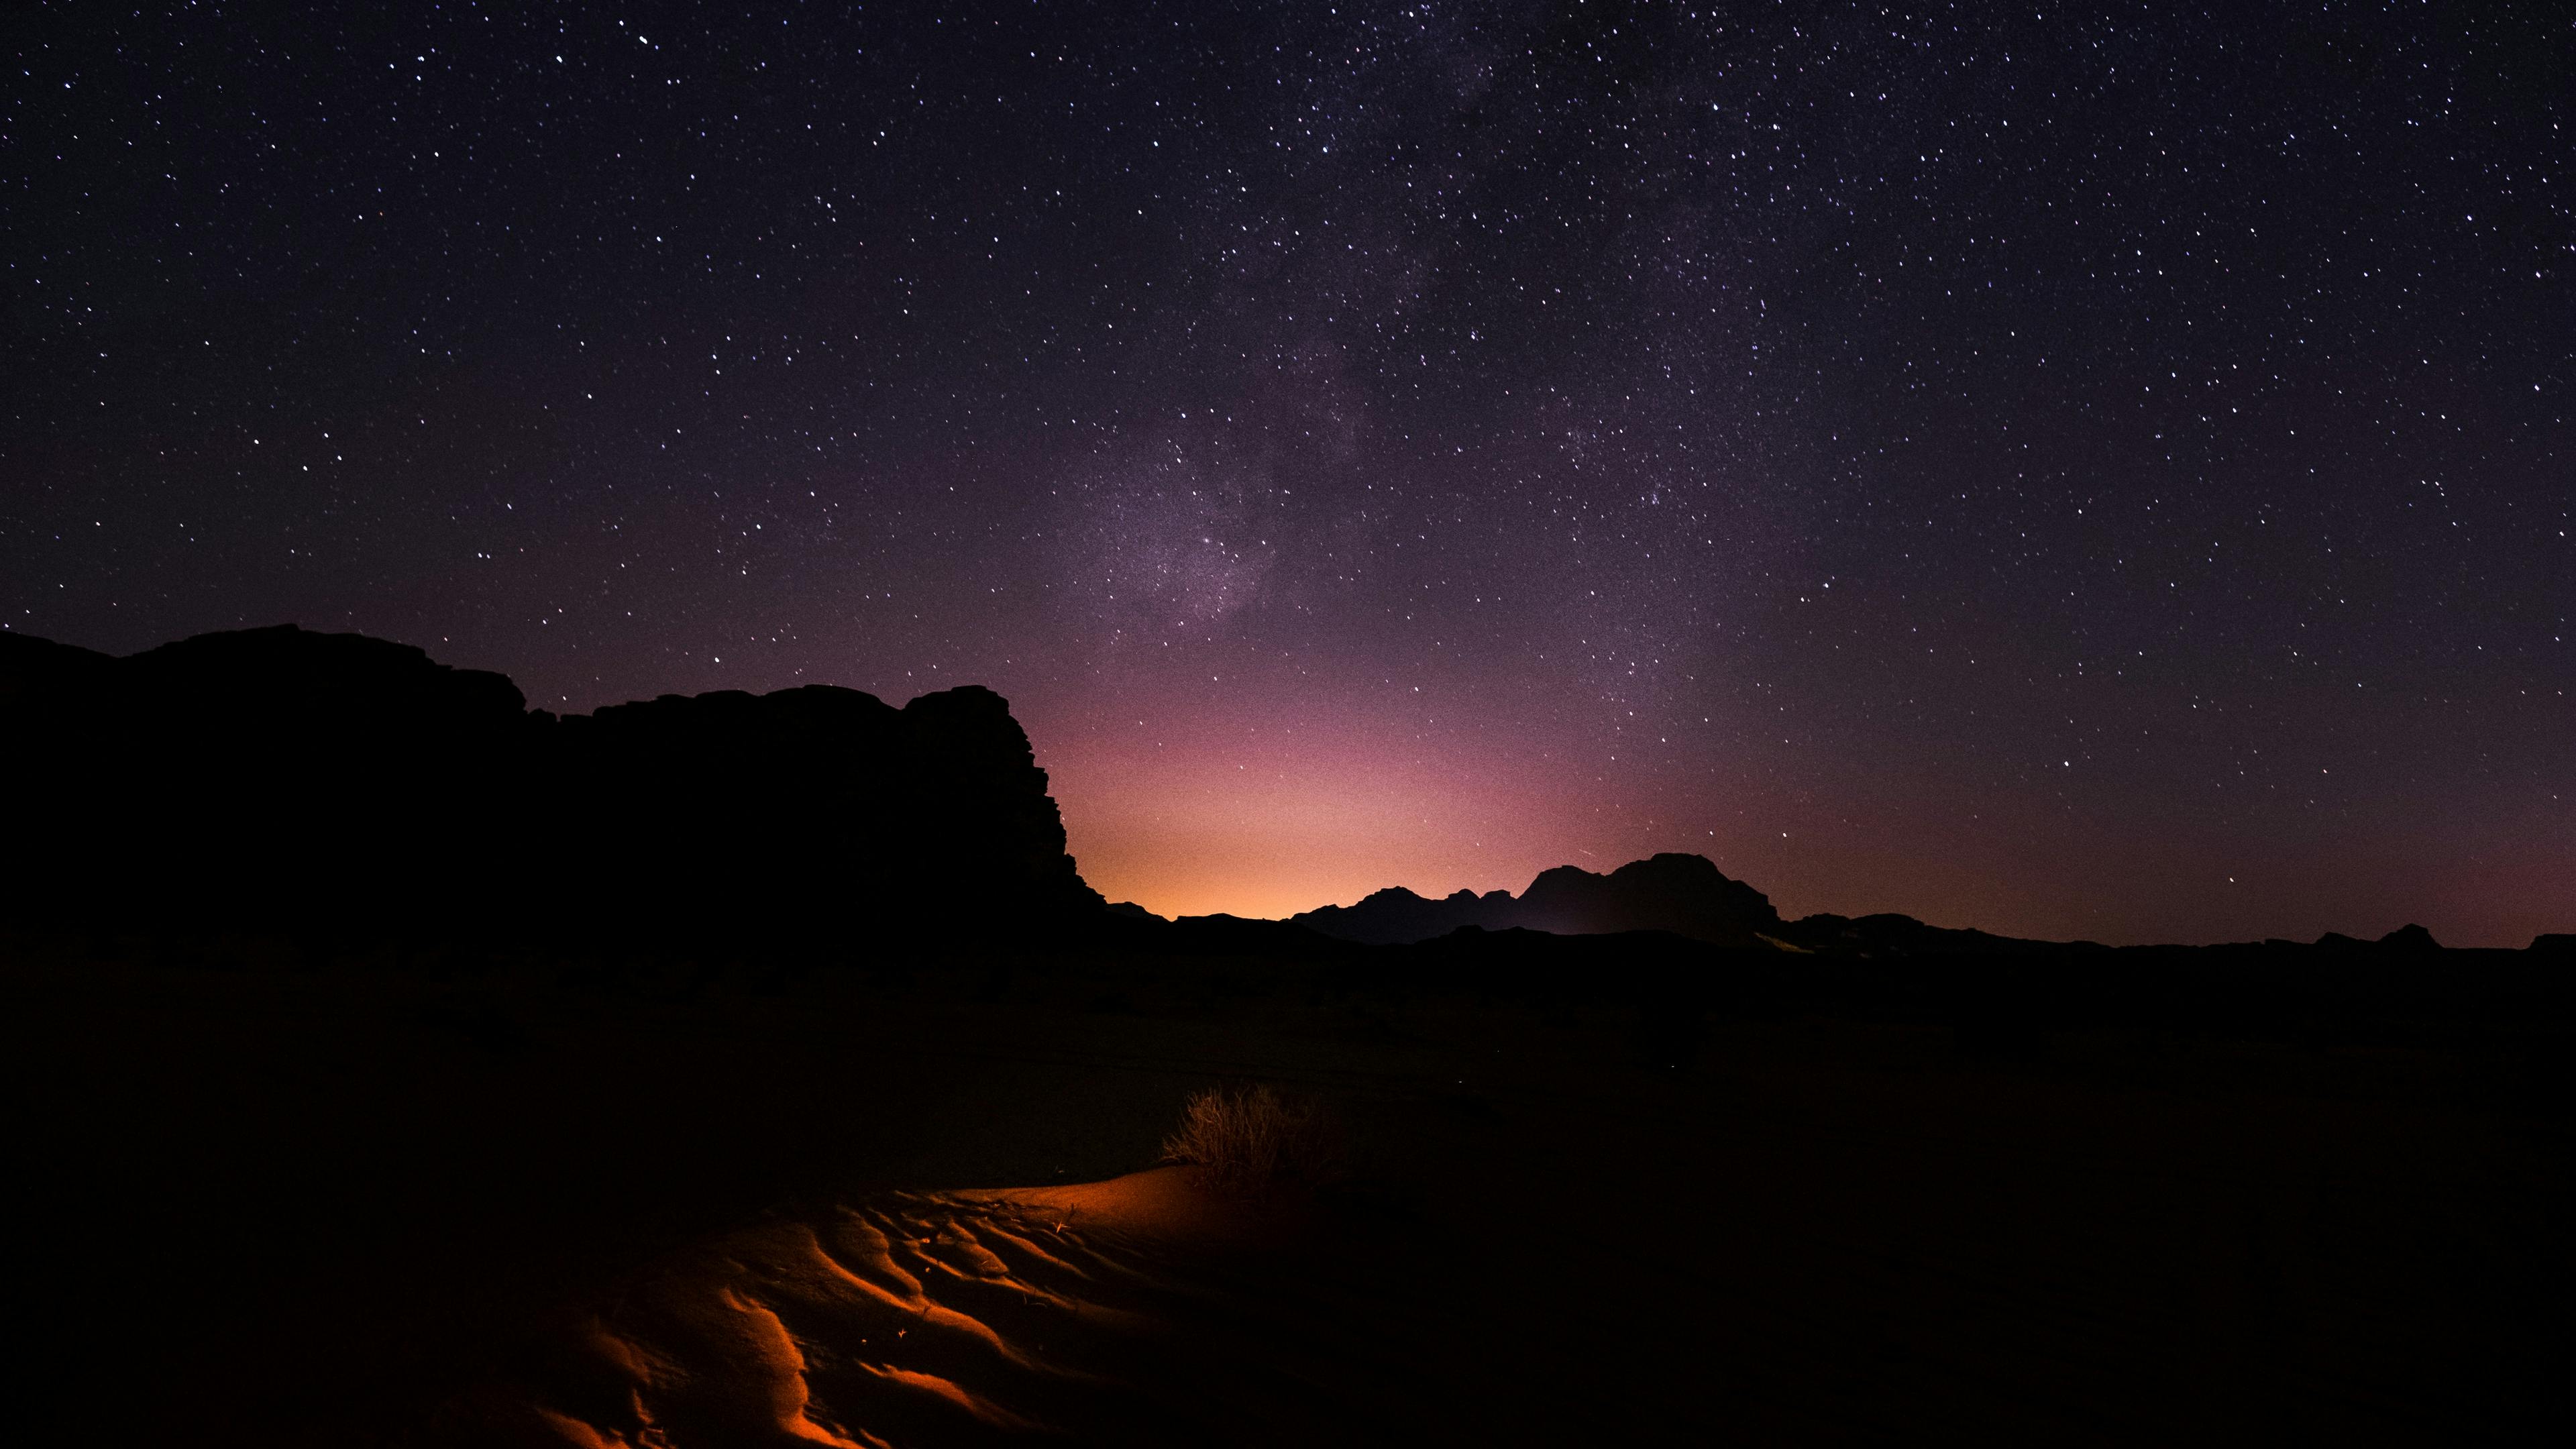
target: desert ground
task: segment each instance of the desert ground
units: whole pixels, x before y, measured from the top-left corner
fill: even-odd
[[[1833,1443],[1967,1435],[2015,1442],[2510,1441],[2563,1414],[2569,1160],[2561,1028],[2506,1019],[2226,1034],[2142,1029],[2041,1032],[2002,1051],[1939,1023],[1775,1013],[1674,1022],[1654,1002],[1385,986],[1266,961],[884,956],[795,967],[19,936],[0,955],[14,1159],[24,1441],[270,1444]],[[1347,1173],[1318,1192],[1227,1193],[1157,1157],[1192,1093],[1251,1081],[1322,1104],[1342,1127]]]

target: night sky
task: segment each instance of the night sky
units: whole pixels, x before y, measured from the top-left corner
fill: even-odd
[[[2510,945],[2576,925],[2576,305],[2576,25],[2564,5],[2216,7],[1022,4],[580,5],[12,7],[0,132],[0,623],[120,654],[200,631],[287,621],[386,636],[516,678],[535,704],[570,711],[661,693],[842,683],[897,701],[960,682],[999,688],[1032,735],[1090,882],[1158,910],[1281,914],[1391,885],[1520,889],[1541,868],[1698,850],[1793,913],[1900,910],[1946,925],[2117,942],[2379,933],[2417,919],[2449,945]]]

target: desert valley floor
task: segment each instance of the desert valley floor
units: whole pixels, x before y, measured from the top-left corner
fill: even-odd
[[[2500,1023],[2313,1040],[2138,1032],[2049,1033],[1997,1052],[1936,1024],[1716,1017],[1694,1036],[1620,1004],[1322,987],[1267,968],[1136,971],[1096,961],[796,973],[370,966],[19,941],[0,983],[18,1141],[17,1278],[45,1309],[34,1379],[74,1433],[207,1443],[400,1444],[1842,1442],[1973,1433],[2035,1443],[2387,1438],[2502,1440],[2564,1406],[2554,1369],[2569,1260],[2566,1121],[2543,1110],[2556,1041]],[[1351,1176],[1313,1199],[1242,1203],[1148,1168],[1192,1090],[1249,1079],[1314,1095],[1346,1125]]]

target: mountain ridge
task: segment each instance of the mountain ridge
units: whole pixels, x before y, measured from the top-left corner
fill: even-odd
[[[667,695],[566,717],[533,708],[505,675],[440,665],[414,645],[285,625],[200,635],[122,657],[0,632],[0,702],[12,757],[33,764],[0,853],[0,898],[8,918],[207,931],[281,928],[428,934],[545,932],[626,939],[872,935],[1033,927],[1100,909],[1071,857],[1045,774],[1004,698],[978,685],[934,692],[897,708],[860,691],[815,684],[776,692]]]
[[[2033,942],[1886,913],[1783,920],[1764,893],[1696,854],[1664,852],[1599,873],[1568,864],[1541,871],[1524,890],[1425,896],[1398,885],[1272,922],[1213,916],[1168,921],[1128,902],[1111,906],[1082,879],[1031,743],[1000,694],[969,684],[893,704],[832,685],[655,697],[564,716],[533,708],[506,675],[440,664],[416,645],[285,625],[196,635],[122,657],[0,629],[0,739],[25,766],[10,831],[0,835],[0,921],[189,930],[285,929],[394,934],[529,931],[630,940],[975,939],[1035,931],[1094,946],[1291,953],[1518,932],[1560,937],[1649,932],[1725,949],[1861,957],[2102,951],[2094,942]],[[2372,943],[2329,931],[2313,949],[2413,956],[2443,949],[2422,926],[2406,925]],[[2541,935],[2530,950],[2576,956],[2576,936]]]
[[[1662,930],[1719,946],[1750,947],[1779,932],[1783,923],[1763,892],[1726,876],[1702,855],[1665,852],[1598,874],[1570,864],[1542,870],[1522,893],[1461,891],[1432,900],[1403,887],[1381,888],[1351,906],[1327,905],[1286,919],[1332,937],[1372,944],[1392,944],[1429,939],[1467,926],[1485,930],[1530,929],[1556,934],[1602,934],[1632,930]]]

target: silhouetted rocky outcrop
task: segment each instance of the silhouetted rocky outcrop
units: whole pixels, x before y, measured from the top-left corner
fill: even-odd
[[[2442,948],[2426,927],[2419,924],[2410,923],[2382,936],[2376,944],[2386,950],[2414,953],[2435,952]]]
[[[1779,999],[1824,989],[1913,1009],[1936,997],[1983,1021],[2116,980],[2135,998],[2120,1011],[2169,1011],[2155,1002],[2271,1002],[2245,1019],[2290,1020],[2305,992],[2401,1005],[2429,979],[2425,962],[2458,959],[2415,924],[2369,942],[2331,932],[2313,945],[2122,949],[2018,940],[1886,914],[1782,921],[1766,896],[1697,855],[1662,854],[1601,874],[1569,866],[1541,872],[1525,891],[1424,897],[1398,887],[1277,922],[1206,916],[1167,921],[1131,904],[1111,909],[1081,880],[1028,740],[998,694],[967,686],[895,706],[833,686],[665,697],[563,718],[533,709],[506,677],[442,665],[408,645],[286,626],[201,636],[121,658],[0,631],[0,740],[14,771],[0,843],[0,926],[426,938],[715,952],[1024,935],[1121,954],[1281,960],[1450,981],[1566,983],[1631,958],[1656,972],[1700,971],[1722,956],[1737,1000]],[[2541,936],[2528,959],[2548,964],[2576,953],[2576,937]],[[2442,990],[2503,992],[2465,976]]]
[[[2050,944],[1997,935],[1972,928],[1939,928],[1912,917],[1895,913],[1880,913],[1854,918],[1821,912],[1783,925],[1777,938],[1802,951],[1869,958],[1956,955],[1968,953],[2011,953]],[[2070,948],[2101,949],[2090,942],[2076,942]]]
[[[2378,956],[2436,954],[2443,949],[2426,927],[2410,923],[2373,940],[2365,940],[2339,932],[2330,931],[2322,934],[2314,944],[2315,948],[2330,954]]]
[[[1600,875],[1566,865],[1541,873],[1519,900],[1517,925],[1562,934],[1592,934],[1629,930],[1660,930],[1721,945],[1759,945],[1759,934],[1778,930],[1779,918],[1765,894],[1721,874],[1708,859],[1694,854],[1663,853]]]
[[[1349,907],[1329,905],[1289,917],[1294,922],[1334,938],[1374,944],[1393,944],[1429,940],[1466,927],[1495,930],[1516,903],[1510,892],[1498,890],[1481,895],[1464,889],[1442,898],[1427,898],[1400,886],[1375,891]]]
[[[0,707],[14,717],[22,710],[40,710],[72,691],[95,688],[115,661],[112,656],[46,639],[0,631]]]
[[[535,932],[584,938],[843,938],[1006,929],[1097,911],[1100,901],[1080,880],[1028,741],[999,695],[973,686],[925,696],[898,710],[862,692],[826,687],[657,699],[564,718],[531,709],[506,677],[440,665],[409,645],[287,626],[206,635],[120,659],[16,635],[0,635],[0,693],[12,757],[26,775],[4,846],[9,917],[199,931],[328,929],[391,935]]]
[[[1762,891],[1723,875],[1712,862],[1696,854],[1664,853],[1600,874],[1565,865],[1543,872],[1517,897],[1501,890],[1480,894],[1464,890],[1433,900],[1399,887],[1377,891],[1351,906],[1327,906],[1291,917],[1289,921],[1338,939],[1375,944],[1429,941],[1462,930],[1496,933],[1522,929],[1562,936],[1658,931],[1712,944],[1866,958],[2018,952],[2053,945],[1973,930],[1935,927],[1905,915],[1886,913],[1854,918],[1824,913],[1784,923]]]
[[[1487,931],[1522,929],[1569,935],[1659,930],[1718,945],[1752,946],[1780,928],[1779,916],[1761,892],[1723,875],[1706,857],[1668,853],[1630,863],[1605,875],[1566,865],[1542,872],[1518,898],[1499,890],[1480,895],[1464,890],[1434,901],[1398,887],[1378,891],[1349,907],[1329,906],[1290,917],[1292,922],[1339,939],[1381,944],[1428,940],[1468,926]]]

